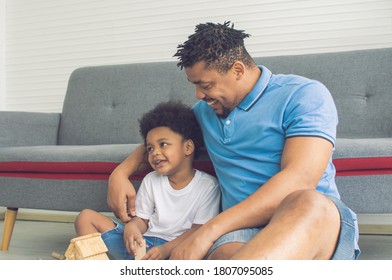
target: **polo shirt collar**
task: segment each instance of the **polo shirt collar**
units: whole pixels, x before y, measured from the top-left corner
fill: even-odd
[[[250,109],[253,104],[260,98],[265,89],[266,89],[272,75],[271,71],[265,67],[261,65],[259,65],[260,70],[262,71],[261,75],[259,79],[253,88],[249,93],[238,106],[238,108],[239,108],[246,111]]]

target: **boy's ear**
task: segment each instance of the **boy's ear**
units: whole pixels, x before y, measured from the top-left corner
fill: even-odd
[[[194,151],[195,150],[195,146],[193,140],[189,139],[187,141],[186,139],[185,146],[185,152],[187,156],[191,155]]]

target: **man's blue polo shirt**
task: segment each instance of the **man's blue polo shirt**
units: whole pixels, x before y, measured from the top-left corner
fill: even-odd
[[[294,75],[274,75],[265,66],[259,66],[263,72],[252,90],[238,106],[225,118],[218,117],[210,106],[205,101],[199,101],[194,107],[195,114],[201,126],[206,147],[213,164],[222,188],[222,206],[224,210],[242,201],[254,192],[273,176],[280,171],[281,159],[286,137],[305,136],[321,137],[334,144],[336,137],[336,128],[338,121],[337,111],[331,95],[327,88],[319,82]],[[331,157],[328,165],[316,189],[323,193],[339,197],[334,178],[335,172]]]

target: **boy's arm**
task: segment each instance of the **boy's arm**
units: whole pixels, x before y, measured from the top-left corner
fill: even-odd
[[[146,220],[136,216],[129,222],[124,226],[124,243],[128,251],[134,255],[136,255],[136,249],[134,245],[134,241],[136,241],[141,247],[143,243],[143,233],[147,232],[148,226],[148,220]]]
[[[135,206],[136,191],[133,185],[129,179],[130,176],[136,173],[146,170],[148,165],[145,155],[145,147],[143,144],[138,147],[119,165],[115,169],[111,174],[109,178],[108,185],[107,203],[112,210],[116,217],[125,223],[130,221],[132,217],[136,215]]]
[[[191,228],[178,237],[168,242],[163,245],[154,247],[150,249],[142,259],[145,260],[150,260],[167,259],[169,258],[173,249],[185,240],[194,233],[197,229],[201,227],[201,225],[199,224],[193,224]]]

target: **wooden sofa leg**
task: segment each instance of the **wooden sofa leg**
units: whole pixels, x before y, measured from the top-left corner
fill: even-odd
[[[8,250],[12,234],[18,210],[18,208],[7,208],[5,215],[3,231],[2,242],[0,250],[2,251],[6,251]]]

